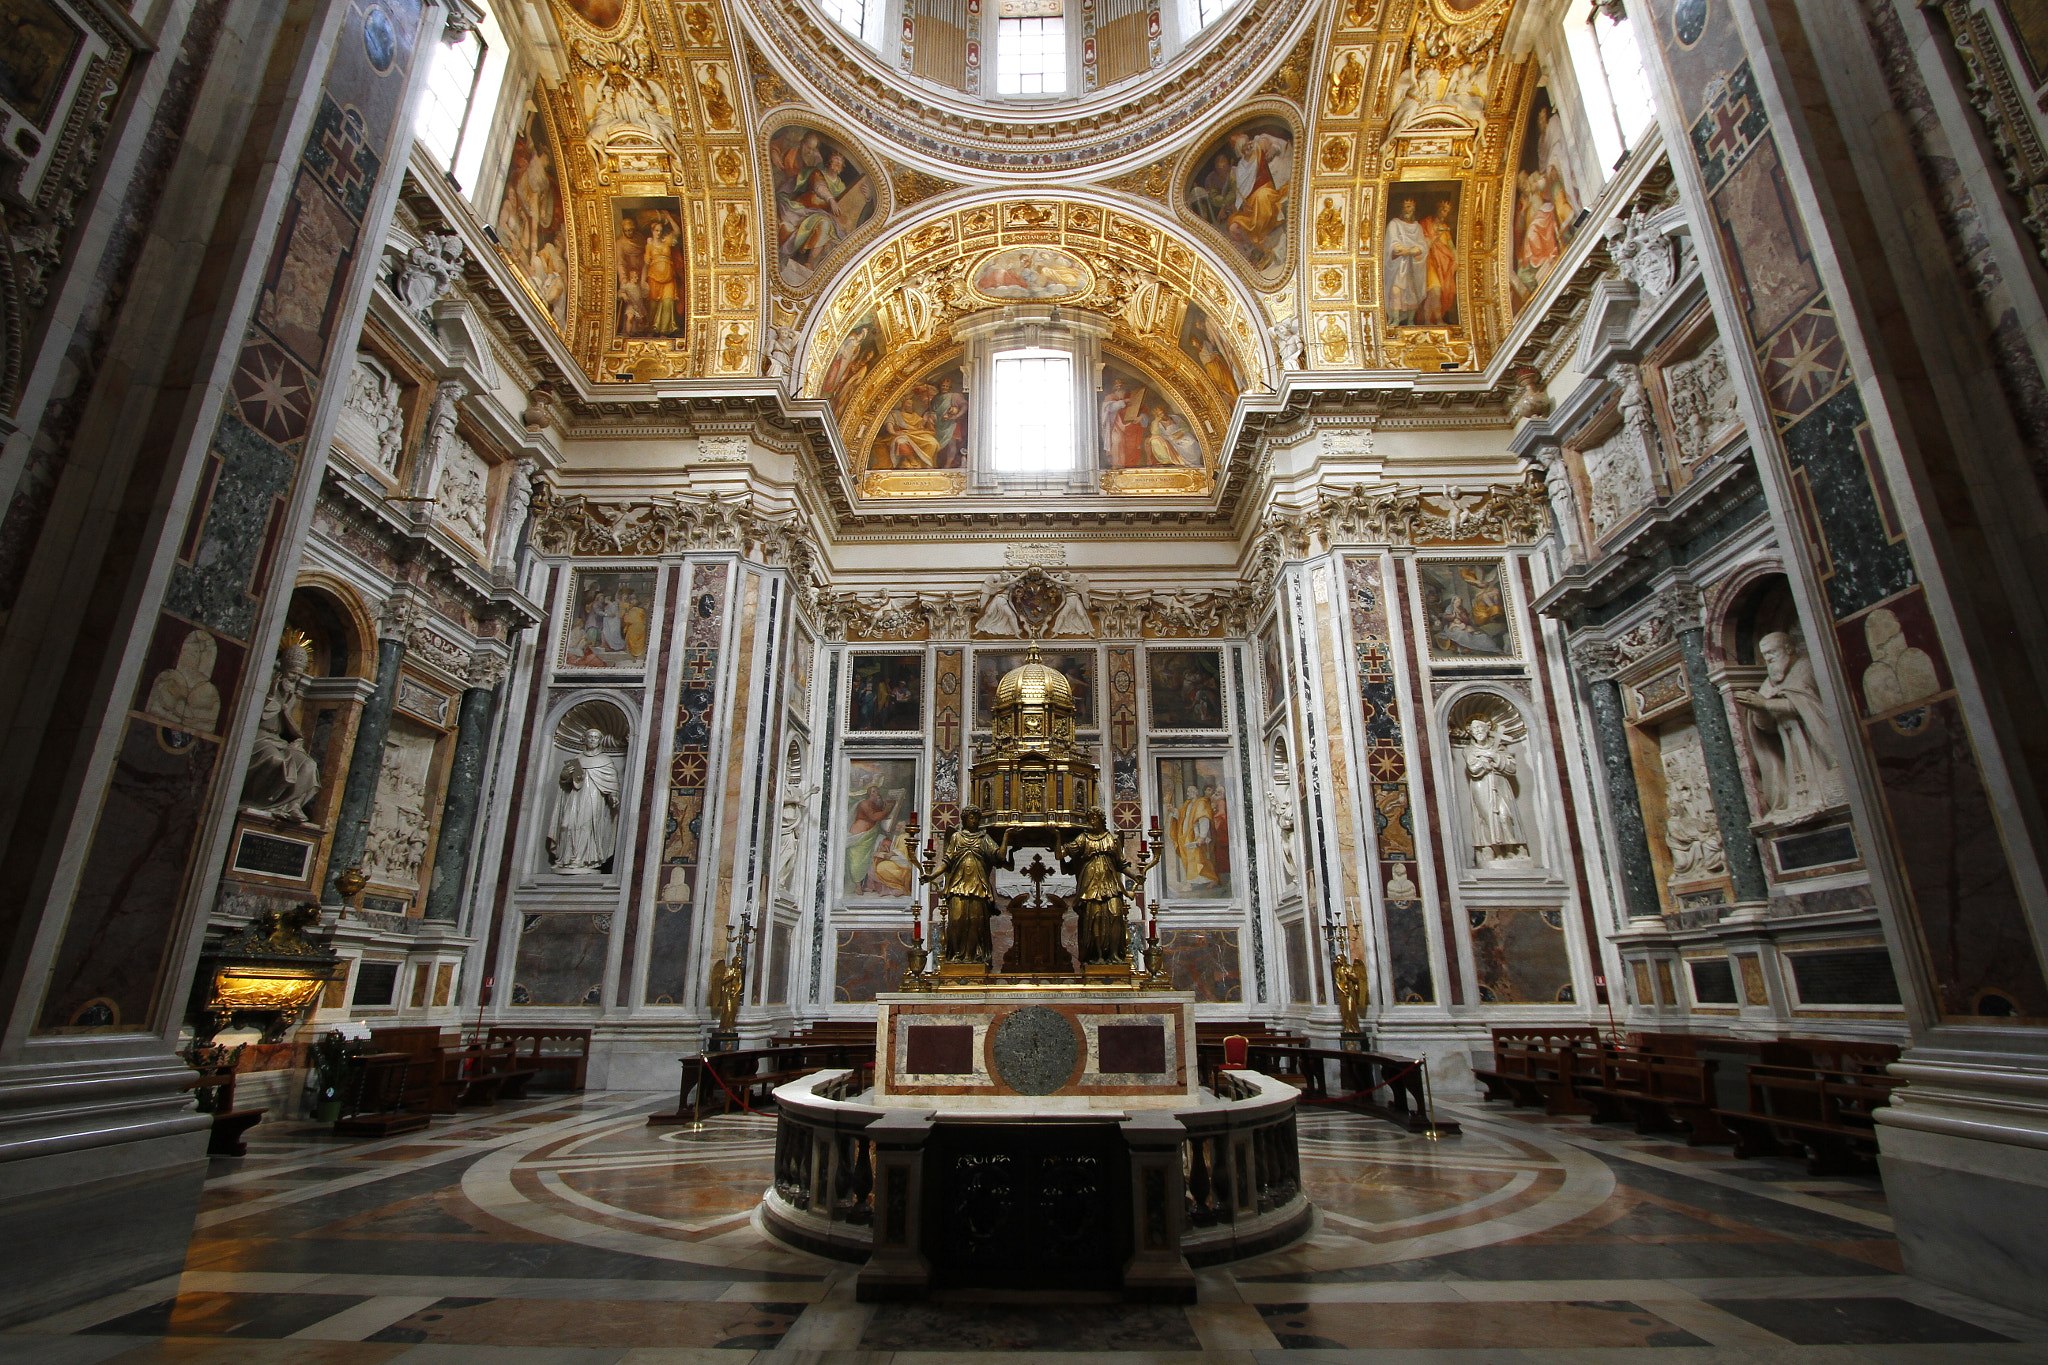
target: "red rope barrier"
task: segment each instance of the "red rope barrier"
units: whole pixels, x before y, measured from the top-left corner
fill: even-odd
[[[735,1093],[715,1066],[711,1064],[708,1055],[700,1052],[699,1057],[701,1066],[718,1082],[719,1086],[731,1100],[738,1104],[741,1110],[749,1115],[760,1116],[757,1111],[753,1110],[742,1096]]]

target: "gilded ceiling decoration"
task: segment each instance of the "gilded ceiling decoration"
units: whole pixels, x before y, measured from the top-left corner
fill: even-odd
[[[1513,256],[1501,215],[1507,158],[1532,92],[1532,63],[1510,63],[1502,49],[1502,35],[1514,0],[1417,0],[1413,7],[1374,0],[1350,0],[1332,11],[1306,168],[1302,222],[1306,358],[1311,368],[1475,369],[1484,364],[1512,321],[1506,305]]]
[[[1042,108],[999,107],[908,79],[825,20],[804,0],[761,0],[738,8],[738,16],[783,81],[815,108],[839,110],[893,157],[934,171],[974,177],[1069,179],[1078,173],[1113,174],[1133,167],[1267,80],[1315,19],[1319,7],[1307,0],[1268,0],[1239,6],[1177,60],[1107,91]]]
[[[746,85],[737,78],[731,35],[720,7],[705,0],[670,5],[628,0],[553,0],[552,13],[567,61],[567,81],[534,89],[523,149],[515,143],[506,194],[513,197],[524,179],[526,203],[510,216],[515,231],[498,228],[501,248],[589,373],[600,378],[658,379],[694,375],[758,373],[763,247]],[[549,176],[555,177],[562,231],[554,231],[547,214]]]
[[[1152,448],[1105,462],[1107,491],[1201,494],[1212,488],[1220,445],[1239,392],[1270,386],[1263,327],[1223,275],[1201,253],[1149,219],[1103,204],[1032,199],[969,205],[939,214],[889,237],[835,283],[804,352],[802,393],[829,399],[865,495],[936,496],[964,490],[963,462],[938,432],[954,403],[944,381],[958,377],[960,347],[953,324],[965,316],[1015,304],[1051,305],[1092,313],[1109,323],[1103,347],[1109,371],[1121,370],[1127,395],[1136,402],[1140,391],[1161,409]],[[919,419],[933,430],[904,431]],[[892,450],[896,438],[915,438]]]
[[[804,395],[827,394],[857,492],[931,495],[955,490],[942,424],[960,401],[958,318],[1022,302],[1087,310],[1109,322],[1102,353],[1167,411],[1167,442],[1185,461],[1170,492],[1214,491],[1238,393],[1275,387],[1278,368],[1474,370],[1484,366],[1558,260],[1585,198],[1534,62],[1509,62],[1501,45],[1514,0],[1349,0],[1241,5],[1181,55],[1116,85],[1024,113],[944,96],[820,25],[803,0],[730,7],[715,0],[549,0],[566,78],[527,94],[495,210],[500,247],[525,293],[594,380],[793,375]],[[1169,212],[1177,227],[1118,203],[1018,198],[939,207],[1000,182],[1078,175]],[[1013,247],[1060,253],[1007,265],[1029,285],[995,283]],[[1111,487],[1145,482],[1109,469]]]

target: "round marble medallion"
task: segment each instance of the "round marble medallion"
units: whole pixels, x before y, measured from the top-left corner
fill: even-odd
[[[994,1029],[991,1048],[996,1072],[1004,1084],[1022,1095],[1045,1095],[1058,1090],[1072,1075],[1080,1055],[1080,1040],[1070,1019],[1047,1006],[1034,1005],[1019,1009],[1005,1017]]]

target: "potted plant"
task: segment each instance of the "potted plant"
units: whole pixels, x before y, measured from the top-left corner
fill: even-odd
[[[359,1041],[345,1039],[339,1031],[330,1031],[314,1042],[309,1049],[314,1094],[312,1116],[318,1122],[333,1122],[341,1116],[343,1086],[351,1064],[361,1051]]]

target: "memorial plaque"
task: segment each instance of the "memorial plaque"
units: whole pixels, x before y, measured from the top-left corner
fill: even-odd
[[[1157,1023],[1104,1025],[1098,1029],[1099,1072],[1106,1074],[1160,1074],[1167,1070],[1165,1027]]]
[[[1695,1000],[1701,1004],[1723,1004],[1732,1005],[1738,1003],[1733,967],[1729,960],[1724,957],[1692,960],[1689,964]]]
[[[395,996],[399,967],[399,963],[364,960],[358,969],[352,1005],[356,1007],[392,1005]]]
[[[231,870],[302,881],[307,874],[314,845],[245,830],[238,839]]]
[[[1887,950],[1880,948],[1858,948],[1787,954],[1802,1004],[1895,1005],[1902,1002]]]
[[[906,1029],[904,1072],[914,1074],[972,1074],[975,1070],[973,1053],[974,1029],[971,1024],[955,1025],[913,1025]]]
[[[1773,844],[1780,870],[1790,872],[1855,861],[1857,852],[1852,832],[1844,826],[1830,829],[1778,838]]]

